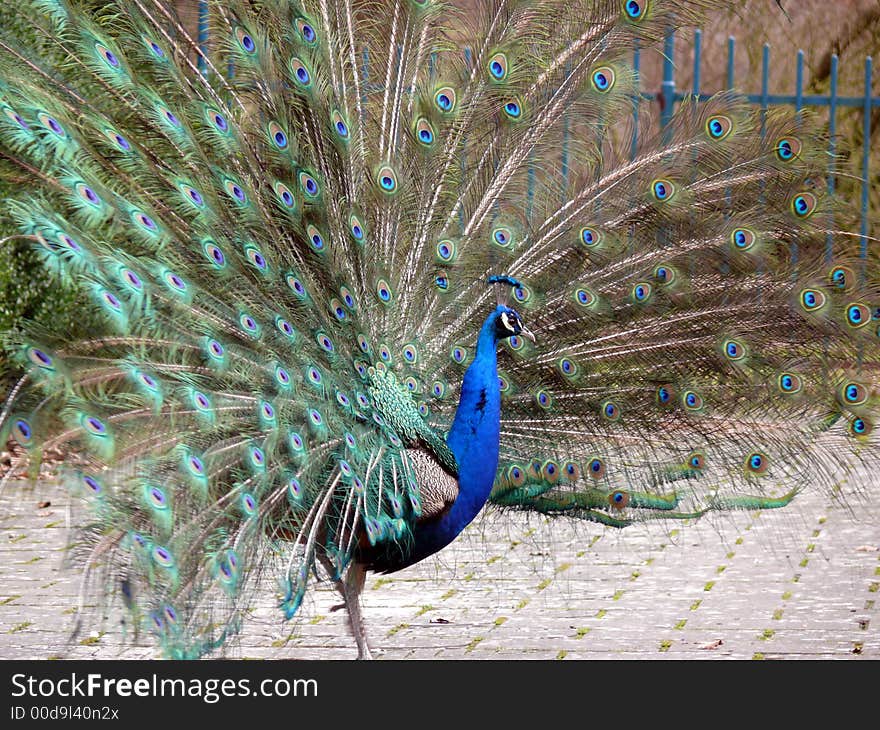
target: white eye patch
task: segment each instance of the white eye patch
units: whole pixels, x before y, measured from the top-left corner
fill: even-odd
[[[515,326],[511,322],[509,316],[507,312],[502,312],[501,317],[502,323],[506,329],[512,332],[516,332]]]

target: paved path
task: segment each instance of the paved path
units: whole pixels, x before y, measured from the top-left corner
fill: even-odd
[[[815,495],[799,497],[787,510],[737,514],[715,522],[655,524],[618,531],[593,525],[514,514],[490,514],[479,520],[443,555],[390,577],[369,577],[364,602],[371,642],[385,658],[563,659],[880,658],[880,504],[857,518]],[[113,624],[69,640],[71,616],[77,601],[77,574],[60,568],[64,553],[66,497],[56,485],[46,483],[33,487],[11,482],[0,495],[0,658],[143,658],[155,656],[150,643],[126,644]],[[271,586],[259,595],[253,617],[240,637],[228,647],[227,657],[352,659],[356,652],[345,628],[343,612],[329,612],[338,595],[325,585],[312,592],[296,621],[282,622]]]

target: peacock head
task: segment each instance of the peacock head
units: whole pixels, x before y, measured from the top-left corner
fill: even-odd
[[[492,323],[495,340],[499,342],[515,336],[522,336],[535,342],[535,337],[524,325],[521,317],[516,311],[506,304],[506,295],[512,288],[519,288],[523,286],[520,281],[506,274],[496,274],[488,277],[487,284],[495,287],[497,298],[497,306],[495,310],[490,316],[487,324]]]
[[[525,337],[534,342],[535,337],[524,325],[521,317],[515,310],[503,304],[499,304],[494,313],[494,332],[495,336],[498,341],[504,340],[514,336],[520,336]]]

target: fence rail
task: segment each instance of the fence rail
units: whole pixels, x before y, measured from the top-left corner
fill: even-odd
[[[870,146],[872,127],[872,109],[880,107],[880,97],[872,96],[873,64],[871,55],[866,57],[864,63],[864,92],[862,96],[838,96],[839,59],[837,53],[831,56],[828,94],[804,94],[804,50],[798,50],[796,57],[795,93],[791,95],[769,93],[770,44],[765,43],[762,49],[760,94],[744,94],[747,100],[765,111],[772,105],[794,106],[797,112],[806,107],[829,107],[829,136],[828,147],[829,157],[827,183],[831,192],[835,191],[835,164],[837,149],[837,117],[839,107],[854,107],[863,109],[862,127],[860,221],[861,251],[863,259],[867,254],[867,245],[870,228],[869,211],[870,173]],[[701,92],[702,33],[698,28],[694,34],[693,84],[691,92],[683,92],[676,89],[674,57],[675,32],[668,32],[664,41],[664,56],[661,89],[664,99],[672,101],[663,105],[661,112],[661,123],[664,127],[671,119],[675,103],[694,96],[706,101],[710,96]],[[727,45],[726,89],[735,89],[735,39],[730,35]],[[639,70],[639,48],[634,51],[634,67]],[[656,100],[657,94],[644,94],[643,98]],[[829,236],[829,255],[831,243]]]
[[[760,93],[742,95],[751,103],[766,111],[773,105],[794,106],[797,112],[807,107],[828,107],[829,123],[827,183],[829,191],[834,193],[836,186],[837,134],[838,110],[843,106],[863,109],[860,189],[860,232],[862,258],[866,257],[871,222],[869,216],[870,166],[870,146],[872,127],[872,110],[880,107],[880,96],[872,96],[873,64],[871,55],[866,57],[864,63],[864,93],[860,96],[842,96],[838,94],[839,57],[836,53],[830,57],[829,94],[804,94],[804,50],[798,50],[796,57],[795,94],[772,94],[769,89],[770,45],[765,43],[762,50]],[[700,100],[707,100],[712,95],[701,92],[702,64],[702,31],[698,28],[694,33],[693,75],[692,88],[687,92],[676,88],[674,59],[675,31],[668,32],[664,40],[661,90],[663,101],[660,118],[661,125],[665,127],[671,120],[676,103],[695,96]],[[198,43],[204,53],[207,49],[209,41],[207,0],[198,0]],[[729,36],[727,46],[726,89],[735,89],[735,60],[736,38]],[[640,100],[634,107],[634,129],[631,154],[636,155]],[[566,138],[563,143],[561,163],[566,178],[568,159]],[[633,64],[636,71],[640,70],[640,52],[637,45],[633,55]],[[659,94],[642,93],[641,100],[657,101]],[[368,75],[368,60],[365,54],[363,72],[365,79]],[[200,70],[205,71],[204,59],[200,57],[198,62]],[[465,59],[470,59],[470,48],[464,48]],[[828,252],[830,257],[832,241],[829,233]],[[230,65],[227,73],[231,76],[235,70]]]

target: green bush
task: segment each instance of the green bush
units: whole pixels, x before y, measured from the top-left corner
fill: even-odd
[[[32,242],[16,237],[16,232],[8,222],[2,219],[3,212],[0,207],[0,297],[0,330],[2,341],[7,339],[28,322],[60,332],[86,332],[92,324],[81,314],[92,309],[86,305],[84,295],[71,287],[65,287],[44,268],[39,256],[32,248]],[[17,366],[10,362],[7,351],[0,349],[0,397],[10,382],[18,376]]]

